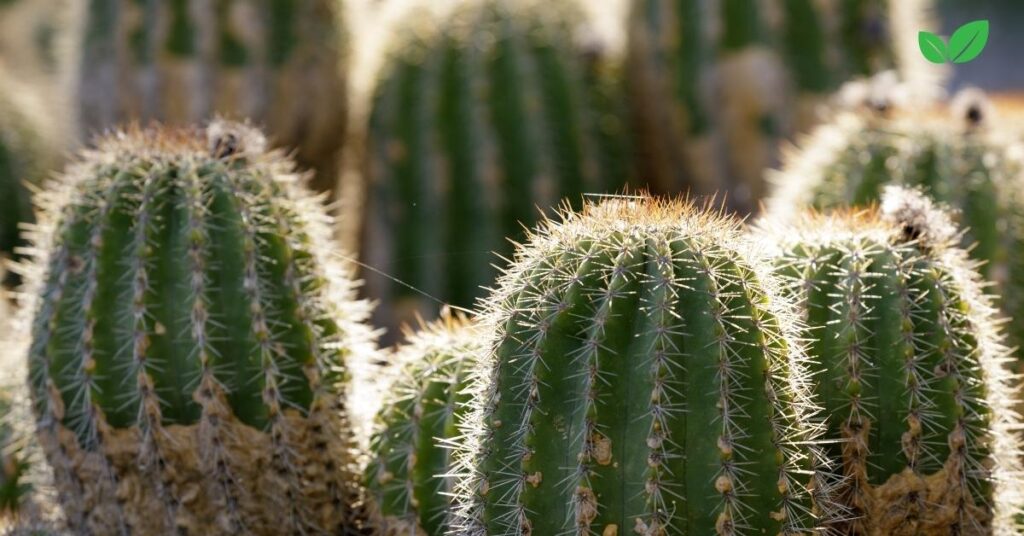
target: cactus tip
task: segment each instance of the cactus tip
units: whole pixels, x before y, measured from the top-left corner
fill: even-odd
[[[929,248],[942,247],[954,243],[960,234],[950,216],[949,209],[936,203],[920,190],[891,185],[884,189],[881,204],[881,213],[883,220],[892,224],[899,230],[901,241],[914,241],[920,245]]]

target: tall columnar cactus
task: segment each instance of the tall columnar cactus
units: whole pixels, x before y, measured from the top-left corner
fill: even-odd
[[[77,26],[77,46],[72,47],[76,75],[72,89],[81,130],[87,136],[131,120],[157,121],[181,127],[209,120],[214,113],[234,119],[250,118],[266,129],[273,143],[294,151],[300,167],[317,171],[312,184],[317,191],[334,191],[338,173],[338,153],[345,137],[347,112],[346,47],[340,0],[265,1],[227,0],[219,1],[179,0],[155,2],[127,2],[119,0],[92,0],[70,3]]]
[[[844,534],[875,535],[1019,534],[1012,517],[1021,511],[1020,423],[1011,406],[1019,393],[1010,387],[1009,352],[1002,339],[995,312],[966,253],[954,245],[956,229],[946,216],[917,191],[891,187],[883,200],[883,214],[846,212],[828,217],[816,215],[790,226],[767,227],[769,239],[779,243],[777,265],[788,281],[788,292],[801,304],[815,376],[815,390],[828,418],[827,449],[841,463],[844,479],[837,496],[849,513],[849,519],[839,527]]]
[[[377,82],[369,125],[366,171],[371,182],[365,245],[368,264],[406,283],[408,287],[370,273],[366,277],[370,295],[386,303],[378,312],[397,309],[399,319],[381,318],[381,324],[395,326],[412,317],[411,308],[428,317],[433,307],[409,286],[456,305],[469,306],[495,278],[494,253],[511,254],[506,237],[522,236],[522,226],[536,221],[540,212],[566,198],[578,205],[584,193],[621,189],[627,167],[619,134],[623,126],[615,107],[622,104],[596,51],[582,49],[573,39],[577,12],[571,0],[540,1],[472,0],[461,3],[445,21],[415,14]]]
[[[481,355],[486,341],[479,327],[462,319],[448,317],[438,321],[415,334],[395,353],[402,369],[387,392],[387,398],[376,420],[377,430],[371,442],[371,461],[365,472],[366,485],[374,502],[375,523],[382,534],[441,536],[449,529],[449,506],[453,480],[452,451],[461,434],[460,430],[469,408],[470,371]]]
[[[926,2],[877,0],[819,2],[811,0],[728,0],[717,2],[698,0],[630,0],[628,69],[633,113],[639,137],[640,172],[659,190],[673,192],[690,189],[704,194],[727,188],[737,209],[752,210],[764,193],[762,170],[778,162],[778,142],[812,123],[816,107],[846,79],[900,66],[899,39],[913,40]],[[899,31],[905,26],[913,30],[911,35]]]
[[[477,474],[459,482],[459,520],[468,534],[798,534],[814,525],[807,484],[821,497],[829,491],[812,443],[819,430],[809,419],[814,410],[794,311],[779,295],[779,283],[738,232],[736,223],[687,205],[640,199],[593,204],[557,223],[546,223],[521,250],[489,302],[488,320],[494,343],[477,379],[485,388],[476,395],[462,465]]]
[[[807,206],[823,209],[876,202],[885,186],[891,184],[923,188],[930,196],[957,209],[958,223],[966,229],[962,243],[975,259],[986,262],[978,267],[984,277],[999,284],[1000,294],[999,304],[1011,322],[1009,333],[1014,346],[1024,341],[1024,197],[1020,186],[1024,176],[1024,144],[1014,127],[1000,124],[998,113],[977,90],[965,90],[951,101],[948,112],[899,110],[883,102],[886,114],[867,111],[857,114],[840,113],[831,123],[820,127],[798,152],[790,155],[781,173],[774,177],[776,191],[767,204],[769,216],[781,218],[794,214],[794,209]]]
[[[32,237],[37,253],[29,287],[32,339],[28,360],[38,437],[52,466],[71,527],[95,534],[248,534],[343,533],[352,528],[356,474],[350,449],[345,396],[348,372],[373,349],[369,330],[362,323],[368,307],[353,299],[354,284],[332,255],[330,222],[315,198],[304,192],[289,162],[264,150],[262,137],[248,127],[215,121],[203,132],[154,129],[125,131],[101,139],[45,194],[39,228]]]
[[[19,228],[21,224],[30,222],[33,218],[29,184],[37,184],[43,180],[54,163],[55,141],[46,113],[45,104],[36,99],[31,88],[11,78],[9,73],[0,67],[0,259],[12,257],[17,247],[23,244]],[[1,280],[14,281],[9,277],[0,277]]]

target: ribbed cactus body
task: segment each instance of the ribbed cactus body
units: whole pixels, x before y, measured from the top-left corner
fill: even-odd
[[[33,239],[39,251],[31,289],[34,316],[28,366],[40,440],[53,467],[70,524],[78,530],[100,534],[164,534],[178,530],[193,534],[267,534],[346,531],[353,515],[351,433],[345,418],[347,364],[362,357],[370,348],[369,330],[361,324],[367,307],[353,299],[353,283],[332,258],[329,219],[299,184],[289,162],[264,151],[262,136],[245,126],[217,122],[206,129],[206,137],[195,131],[151,130],[122,132],[100,140],[46,196],[42,226]]]
[[[546,3],[486,0],[459,6],[443,23],[430,16],[415,16],[384,69],[375,90],[369,129],[367,172],[371,186],[364,260],[370,265],[448,303],[466,307],[494,280],[494,253],[511,254],[506,238],[522,236],[522,226],[536,221],[540,212],[566,199],[578,204],[584,194],[623,187],[626,163],[619,135],[623,126],[614,108],[620,104],[593,53],[573,42],[575,11],[567,0]],[[428,318],[433,305],[407,287],[367,273],[369,293],[398,311],[399,319],[381,319],[381,323],[396,327],[416,309]]]
[[[1011,125],[1001,127],[997,113],[977,92],[969,91],[957,96],[947,113],[890,111],[889,118],[876,113],[842,114],[816,131],[799,152],[791,156],[781,172],[774,179],[777,191],[767,204],[769,215],[784,217],[800,207],[829,208],[873,203],[878,200],[887,184],[923,188],[928,195],[956,209],[958,224],[966,230],[961,243],[970,249],[972,257],[985,263],[979,266],[983,276],[1000,284],[999,304],[1010,321],[1009,335],[1015,345],[1024,339],[1024,199],[1019,189],[1024,172],[1024,148]]]
[[[345,136],[346,118],[345,38],[341,20],[341,1],[313,0],[294,2],[279,0],[250,1],[236,0],[219,1],[179,0],[155,2],[126,2],[118,0],[88,0],[75,8],[73,17],[78,25],[77,46],[72,47],[76,65],[73,90],[79,126],[86,137],[134,119],[183,126],[205,122],[215,114],[234,119],[250,119],[266,129],[273,143],[294,151],[300,167],[315,170],[314,190],[333,192],[338,172],[338,154]]]
[[[883,219],[874,213],[811,217],[797,225],[772,228],[771,239],[781,243],[777,263],[788,281],[789,292],[800,302],[807,327],[808,353],[814,364],[816,393],[828,419],[827,452],[841,463],[844,478],[837,495],[841,506],[847,507],[849,520],[840,525],[843,534],[1018,534],[1011,519],[1019,507],[1020,449],[1015,430],[1021,425],[1011,409],[1016,393],[1009,388],[1009,352],[999,331],[995,313],[965,252],[955,247],[955,227],[918,192],[894,189],[887,194]]]
[[[479,431],[473,436],[465,465],[478,473],[460,485],[462,520],[469,534],[796,534],[814,525],[806,487],[819,467],[808,444],[815,436],[802,353],[795,331],[793,313],[779,297],[774,278],[737,234],[736,224],[687,206],[637,199],[591,206],[559,223],[548,223],[524,246],[489,303],[494,347],[479,380],[486,388],[476,396]]]
[[[479,327],[458,319],[446,318],[419,331],[396,352],[402,368],[387,392],[383,410],[377,415],[377,430],[371,442],[371,461],[365,472],[366,485],[374,502],[377,526],[382,534],[422,534],[440,536],[449,529],[449,507],[454,475],[453,451],[469,408],[468,390],[471,370],[479,359],[486,341]]]
[[[874,0],[847,2],[725,0],[721,2],[697,0],[630,0],[629,47],[629,76],[633,112],[639,138],[640,171],[655,188],[669,192],[691,190],[705,194],[728,189],[737,209],[751,211],[765,192],[761,171],[777,163],[779,141],[808,126],[815,120],[815,110],[835,88],[852,76],[868,74],[897,66],[892,25],[902,21],[890,19],[894,1]]]

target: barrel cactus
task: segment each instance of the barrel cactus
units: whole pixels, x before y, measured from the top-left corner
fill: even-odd
[[[384,407],[377,417],[377,430],[371,442],[371,461],[365,472],[366,485],[375,506],[375,522],[382,534],[421,534],[440,536],[449,529],[449,503],[453,480],[453,447],[459,439],[467,411],[470,372],[484,346],[480,328],[464,319],[449,316],[424,327],[395,352],[401,368],[398,376],[388,390]]]
[[[414,311],[428,318],[436,307],[414,289],[452,304],[468,308],[495,276],[493,252],[511,254],[506,238],[522,236],[522,226],[536,221],[540,211],[567,199],[578,205],[584,192],[601,192],[621,187],[628,167],[620,137],[622,127],[615,87],[597,51],[579,46],[573,39],[577,11],[571,0],[539,1],[474,0],[457,4],[446,19],[414,12],[400,42],[395,43],[375,88],[369,125],[366,170],[370,189],[364,245],[366,263],[406,284],[372,274],[366,276],[369,294],[385,304],[377,313],[397,312],[394,318],[379,317],[379,324],[395,327],[414,318]]]
[[[802,145],[802,149],[791,154],[781,172],[774,177],[776,191],[767,204],[769,217],[780,218],[795,214],[794,207],[826,209],[877,202],[884,187],[891,184],[923,188],[928,195],[956,209],[958,224],[966,230],[961,242],[982,265],[978,266],[985,278],[1000,284],[1000,305],[1010,322],[1009,334],[1014,345],[1024,342],[1024,198],[1019,185],[1024,178],[1024,145],[1014,126],[1000,124],[999,113],[978,90],[963,90],[942,111],[901,109],[883,101],[872,104],[881,111],[862,110],[857,113],[841,113],[830,123],[822,126]]]
[[[92,0],[71,3],[78,45],[72,48],[75,77],[71,91],[82,133],[87,136],[131,120],[156,121],[181,127],[209,120],[214,113],[234,119],[250,118],[266,128],[272,142],[295,152],[301,168],[315,170],[314,190],[334,191],[338,172],[338,154],[346,132],[346,38],[343,31],[341,1],[327,0],[249,2],[244,0],[208,1],[125,2],[118,0]]]
[[[493,342],[475,380],[483,388],[475,397],[459,466],[470,473],[458,483],[458,522],[467,534],[798,534],[830,517],[829,481],[812,443],[819,432],[795,316],[770,268],[740,235],[735,222],[685,205],[638,198],[591,205],[557,223],[548,222],[524,245],[488,302],[487,322]]]
[[[1006,369],[1011,355],[1002,338],[996,314],[966,253],[956,246],[956,229],[945,214],[917,191],[891,187],[884,196],[881,215],[872,211],[809,216],[795,225],[765,226],[767,239],[778,244],[777,266],[786,279],[788,292],[799,303],[807,326],[808,352],[816,372],[815,390],[829,420],[825,445],[831,457],[840,460],[844,478],[836,496],[850,514],[840,529],[841,534],[1019,534],[1012,516],[1021,511],[1019,419],[1011,407],[1018,396]]]
[[[369,307],[353,298],[354,283],[332,255],[330,222],[315,198],[305,192],[287,159],[265,150],[263,136],[247,126],[216,121],[204,130],[135,129],[100,139],[50,187],[42,200],[40,228],[31,235],[36,254],[27,293],[32,314],[29,380],[37,422],[37,436],[52,467],[70,527],[95,534],[215,534],[350,533],[359,507],[350,428],[344,415],[349,367],[372,354],[372,332],[362,324]]]
[[[659,190],[673,192],[689,189],[703,194],[728,189],[735,208],[750,211],[765,192],[762,170],[777,163],[779,142],[813,123],[816,109],[840,84],[851,77],[903,66],[900,41],[914,39],[902,29],[920,30],[927,2],[874,0],[843,2],[737,0],[718,2],[686,0],[630,0],[628,63],[632,108],[639,138],[640,171]],[[916,74],[904,69],[904,76]]]

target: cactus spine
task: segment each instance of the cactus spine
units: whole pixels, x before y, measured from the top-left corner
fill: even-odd
[[[345,418],[347,364],[364,358],[371,349],[370,331],[362,324],[368,307],[353,299],[353,283],[331,257],[330,222],[315,199],[303,191],[287,160],[264,151],[262,135],[245,126],[215,121],[204,133],[157,129],[122,132],[100,140],[45,196],[40,227],[32,236],[37,252],[29,294],[34,317],[28,369],[40,440],[54,471],[71,527],[96,534],[164,534],[180,530],[192,534],[266,534],[345,531],[353,517],[351,433]]]
[[[808,353],[816,367],[815,389],[829,419],[826,445],[831,456],[841,462],[845,479],[838,494],[840,504],[849,510],[849,520],[838,527],[843,534],[999,534],[1019,534],[1011,518],[1020,509],[1019,418],[1010,407],[1017,393],[1009,388],[1009,352],[1000,335],[994,310],[981,290],[981,279],[964,251],[954,246],[957,233],[947,217],[918,192],[893,187],[884,197],[884,215],[845,213],[827,217],[814,215],[794,226],[771,228],[770,238],[779,242],[778,266],[788,281],[788,292],[800,302],[808,329]]]
[[[782,171],[773,179],[777,184],[777,191],[767,204],[769,215],[781,218],[793,213],[793,207],[830,208],[871,203],[878,200],[884,187],[891,184],[923,188],[930,196],[957,209],[958,222],[966,231],[961,242],[974,259],[986,262],[978,267],[985,278],[996,282],[1001,290],[999,304],[1010,321],[1009,335],[1014,346],[1024,341],[1024,203],[1019,185],[1024,173],[1024,148],[1012,127],[999,124],[996,111],[977,90],[965,90],[954,98],[947,113],[894,110],[890,103],[881,101],[886,114],[871,112],[857,114],[841,113],[830,124],[824,125],[805,143],[802,150],[790,156]]]
[[[337,160],[346,129],[345,37],[342,30],[340,2],[333,0],[308,0],[303,2],[230,0],[214,2],[179,0],[160,2],[125,2],[118,0],[87,0],[73,18],[80,23],[75,50],[76,78],[73,89],[81,131],[87,136],[132,120],[157,121],[182,127],[207,121],[215,114],[235,119],[252,119],[266,128],[275,144],[295,150],[301,168],[315,170],[314,190],[333,192],[339,170]]]
[[[808,419],[814,409],[793,312],[778,295],[778,283],[738,233],[736,223],[680,203],[661,203],[641,198],[586,206],[582,212],[543,226],[523,248],[489,301],[488,324],[493,331],[493,349],[481,368],[477,403],[462,465],[478,474],[459,483],[459,519],[468,534],[734,534],[739,533],[798,534],[814,525],[806,486],[814,479],[817,493],[828,492],[814,449],[808,447],[819,431]]]
[[[366,260],[369,264],[426,293],[467,308],[495,278],[493,252],[511,254],[506,238],[522,236],[522,225],[536,221],[539,207],[552,207],[565,197],[577,204],[584,192],[601,192],[621,186],[624,179],[620,116],[614,112],[616,98],[592,53],[573,44],[575,8],[566,0],[545,3],[486,0],[459,6],[443,23],[430,16],[413,16],[408,39],[398,43],[375,88],[369,127],[367,173],[371,184]],[[394,327],[412,318],[410,308],[429,318],[430,306],[407,288],[367,274],[369,294],[387,304],[379,310],[398,309],[398,319],[381,318],[380,323]]]
[[[919,20],[923,2],[890,2],[883,0],[846,2],[725,0],[720,2],[693,0],[630,0],[629,48],[628,63],[632,106],[642,149],[639,163],[642,174],[660,191],[677,192],[687,189],[705,193],[728,189],[737,208],[751,211],[764,193],[762,170],[778,162],[778,141],[808,127],[815,118],[815,108],[846,79],[898,66],[894,25],[909,17]],[[917,32],[915,22],[905,21]]]
[[[389,398],[375,420],[378,428],[371,442],[372,459],[366,471],[365,480],[377,510],[377,526],[382,534],[421,534],[440,536],[448,530],[449,495],[452,490],[452,451],[469,407],[468,394],[470,371],[481,355],[484,345],[480,328],[464,319],[445,317],[415,334],[395,353],[402,369],[387,393]]]

